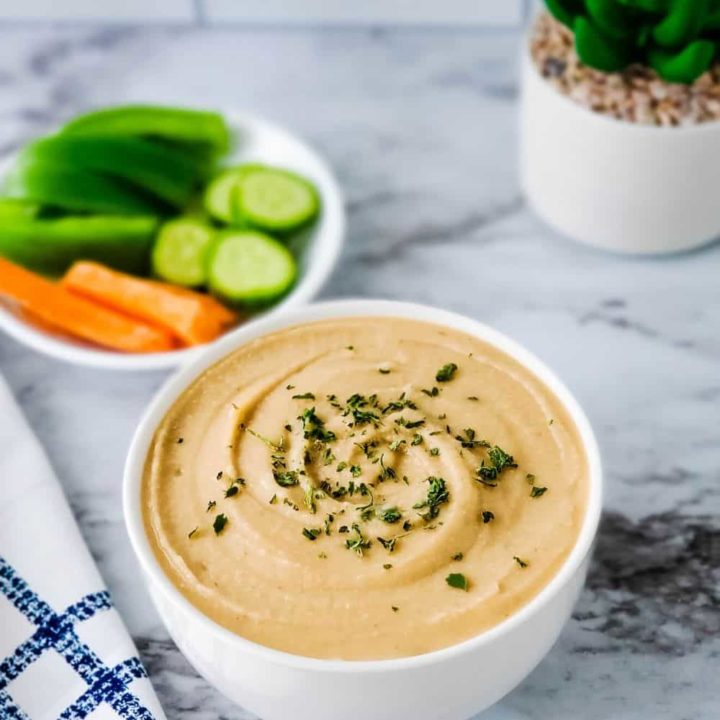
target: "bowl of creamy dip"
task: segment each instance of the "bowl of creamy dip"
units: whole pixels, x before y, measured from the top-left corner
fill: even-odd
[[[198,671],[228,697],[266,720],[299,719],[462,720],[490,706],[517,685],[549,650],[569,616],[583,582],[600,514],[602,474],[598,448],[587,418],[568,390],[542,362],[502,334],[461,315],[413,304],[362,300],[322,303],[256,322],[229,335],[172,378],[153,400],[134,437],[125,470],[124,509],[129,535],[153,600],[173,639]]]

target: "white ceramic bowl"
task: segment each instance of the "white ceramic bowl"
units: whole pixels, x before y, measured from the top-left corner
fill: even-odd
[[[521,181],[528,200],[539,216],[559,232],[583,243],[613,251],[635,254],[663,254],[692,249],[720,237],[720,207],[714,193],[720,185],[720,121],[681,127],[646,126],[614,119],[589,110],[558,92],[538,71],[530,56],[526,41],[522,61],[521,128]]]
[[[226,165],[257,161],[292,169],[312,180],[318,188],[322,203],[321,215],[313,228],[303,239],[303,245],[298,255],[299,279],[289,294],[280,302],[265,312],[264,316],[278,314],[306,303],[317,294],[335,266],[345,238],[346,218],[342,192],[329,166],[312,148],[286,130],[254,115],[228,112],[224,114],[235,138],[236,148],[222,163]],[[9,310],[0,306],[0,329],[26,345],[42,353],[71,363],[115,370],[138,371],[177,366],[202,352],[204,348],[192,348],[163,353],[141,354],[127,354],[96,348],[86,343],[54,335],[30,324]],[[14,161],[12,155],[0,163],[0,177],[6,173]]]
[[[127,529],[151,595],[161,617],[177,645],[201,675],[231,699],[266,720],[368,720],[464,720],[500,699],[523,679],[551,648],[568,617],[584,582],[590,552],[600,516],[602,474],[598,448],[586,416],[568,390],[542,362],[514,342],[486,326],[457,314],[418,305],[386,301],[351,300],[318,304],[260,320],[215,344],[168,381],[151,403],[133,439],[125,469],[123,499]],[[141,482],[146,456],[156,428],[177,398],[203,371],[240,346],[257,337],[296,324],[332,317],[399,317],[422,320],[457,329],[487,341],[511,355],[541,378],[564,404],[578,428],[589,460],[590,489],[586,514],[576,545],[556,576],[534,599],[503,623],[467,641],[445,649],[418,656],[380,661],[351,661],[311,659],[274,650],[239,637],[202,614],[174,586],[159,566],[144,530],[141,503]]]

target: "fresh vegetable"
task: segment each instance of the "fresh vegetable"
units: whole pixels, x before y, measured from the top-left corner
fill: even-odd
[[[215,339],[238,321],[236,315],[209,296],[150,280],[145,280],[115,271],[96,263],[78,261],[62,279],[62,286],[72,292],[89,298],[128,315],[158,326],[176,335],[186,344],[195,345],[206,343]]]
[[[134,192],[121,183],[97,173],[53,162],[28,159],[28,162],[18,162],[9,174],[3,191],[6,196],[58,207],[73,211],[135,215],[150,215],[158,213],[158,206],[138,192]]]
[[[152,252],[152,265],[153,273],[163,280],[183,286],[194,287],[205,285],[207,281],[207,253],[215,235],[213,229],[200,220],[188,218],[180,218],[165,223],[159,233]]]
[[[58,133],[32,142],[23,149],[4,182],[0,206],[0,258],[6,258],[1,269],[18,265],[46,276],[65,276],[58,287],[18,267],[6,284],[5,293],[19,300],[18,315],[39,326],[121,350],[144,351],[210,342],[239,320],[237,314],[220,303],[257,310],[281,298],[296,281],[295,234],[315,219],[321,209],[317,188],[294,172],[253,162],[226,169],[209,181],[230,145],[230,133],[223,117],[214,112],[147,105],[135,105],[95,111],[71,120]],[[54,288],[48,297],[59,301],[50,309],[40,306],[41,289]],[[136,278],[152,272],[157,281]],[[109,325],[105,333],[100,326],[106,319]]]
[[[52,219],[39,219],[20,217],[3,217],[0,209],[0,255],[43,274],[60,275],[78,258],[100,261],[115,268],[143,275],[148,269],[150,250],[158,221],[152,217],[134,216],[130,217],[114,216],[81,216]]]
[[[64,126],[62,133],[90,135],[131,135],[155,138],[196,147],[200,156],[209,149],[215,156],[223,155],[229,149],[230,137],[228,128],[222,116],[214,112],[199,110],[148,105],[128,105],[97,110],[75,118]]]
[[[240,216],[251,225],[262,230],[284,234],[297,230],[311,221],[318,215],[320,205],[318,195],[314,186],[306,180],[294,173],[273,168],[264,168],[245,173],[239,183],[237,195],[237,209]]]
[[[239,210],[239,195],[242,179],[251,173],[265,168],[262,164],[252,163],[228,169],[216,176],[208,186],[204,194],[204,205],[207,212],[215,219],[221,222],[237,226],[241,226],[245,224]]]
[[[208,272],[210,290],[229,302],[249,305],[266,304],[281,297],[293,284],[297,271],[295,260],[289,250],[283,244],[266,234],[255,231],[226,231],[210,251]]]
[[[86,299],[75,295],[65,288],[0,257],[0,294],[18,303],[22,309],[43,322],[85,340],[116,350],[128,352],[161,352],[173,349],[177,346],[170,332],[134,319]]]
[[[25,147],[20,155],[20,164],[50,163],[92,172],[97,172],[117,178],[176,207],[183,207],[188,203],[202,179],[202,168],[179,149],[174,149],[141,138],[129,136],[78,136],[62,134],[41,139]]]
[[[32,218],[36,216],[40,210],[40,206],[36,203],[22,199],[10,198],[0,198],[0,221],[4,222],[8,220],[14,220],[20,218]],[[3,228],[0,225],[0,230]]]

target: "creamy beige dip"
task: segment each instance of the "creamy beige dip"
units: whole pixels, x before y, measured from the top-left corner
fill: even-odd
[[[463,641],[501,622],[533,598],[551,579],[574,546],[585,512],[588,483],[587,459],[577,430],[564,406],[533,373],[496,348],[461,332],[394,317],[329,320],[295,327],[252,341],[203,373],[181,396],[158,427],[147,460],[142,491],[145,525],[156,556],[173,583],[203,613],[244,638],[291,653],[318,658],[379,659],[421,654]]]

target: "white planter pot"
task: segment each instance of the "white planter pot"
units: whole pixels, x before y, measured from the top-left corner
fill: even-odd
[[[670,253],[698,247],[720,237],[720,203],[716,200],[720,181],[720,121],[685,127],[650,127],[617,120],[586,109],[560,93],[541,76],[530,57],[527,45],[523,55],[521,113],[521,178],[524,191],[532,207],[552,227],[575,240],[612,251],[641,254]]]

